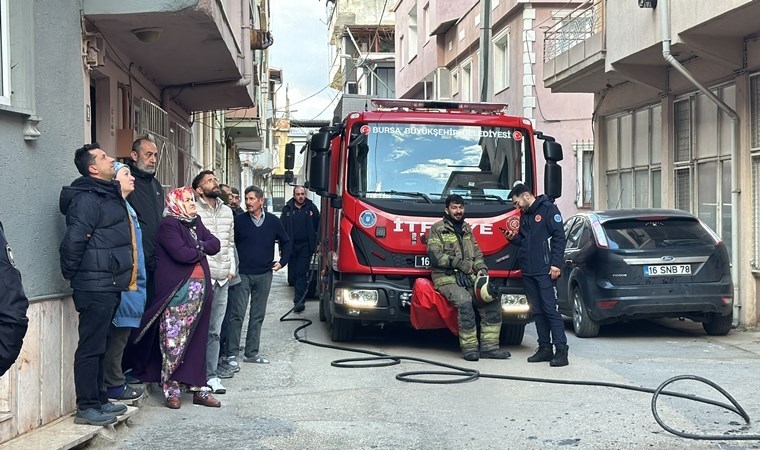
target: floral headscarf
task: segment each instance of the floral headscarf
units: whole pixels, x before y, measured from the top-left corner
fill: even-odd
[[[191,216],[184,201],[184,197],[187,192],[194,196],[193,190],[188,186],[184,186],[182,187],[176,188],[169,192],[166,197],[165,202],[164,216],[170,216],[184,222],[191,222],[195,220],[197,214]]]

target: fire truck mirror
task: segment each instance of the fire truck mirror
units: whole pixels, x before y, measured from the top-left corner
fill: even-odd
[[[543,142],[543,149],[544,157],[546,161],[550,161],[557,162],[563,160],[562,145],[555,141],[547,141],[549,140]]]
[[[555,199],[561,197],[562,185],[562,171],[560,166],[554,161],[548,159],[545,165],[544,178],[545,183],[544,192],[548,197]]]
[[[287,143],[285,146],[285,153],[284,168],[289,171],[294,169],[295,161],[295,144],[291,143]]]
[[[313,135],[309,149],[309,166],[308,174],[310,189],[318,194],[327,192],[329,181],[329,162],[330,134],[327,132],[320,132]]]
[[[325,152],[329,150],[330,144],[330,132],[320,132],[313,135],[310,145],[310,150],[313,152]]]

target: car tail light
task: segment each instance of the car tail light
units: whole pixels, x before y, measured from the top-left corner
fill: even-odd
[[[599,300],[595,303],[597,303],[597,307],[600,309],[611,309],[615,307],[618,302],[617,300]]]
[[[724,305],[732,304],[733,302],[733,298],[731,297],[722,297],[721,300]]]
[[[598,220],[594,219],[592,222],[592,226],[593,232],[597,246],[604,248],[608,248],[609,246],[607,239],[602,226]]]

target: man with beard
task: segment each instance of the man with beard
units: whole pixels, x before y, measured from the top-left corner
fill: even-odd
[[[505,359],[511,357],[510,353],[499,349],[499,339],[502,322],[500,301],[493,301],[485,303],[474,303],[475,294],[473,290],[476,276],[488,275],[482,252],[473,235],[471,227],[464,219],[465,213],[464,199],[459,194],[451,194],[446,198],[443,219],[432,226],[428,236],[427,253],[430,259],[432,281],[435,287],[457,310],[460,346],[465,360],[476,361],[480,358]],[[480,342],[478,342],[475,313],[476,306],[481,318]]]
[[[519,247],[517,256],[526,295],[530,304],[537,331],[539,347],[535,354],[527,359],[528,362],[550,362],[550,367],[568,366],[568,348],[563,319],[557,308],[556,280],[561,274],[560,266],[563,260],[565,241],[563,220],[557,207],[544,195],[534,196],[529,187],[524,184],[516,184],[509,195],[515,207],[520,209],[522,213],[519,231],[508,230],[502,231],[509,242]],[[552,342],[556,351],[552,350]]]
[[[221,329],[227,309],[229,282],[235,277],[237,269],[234,240],[234,221],[231,209],[226,206],[220,197],[222,193],[218,180],[212,171],[208,170],[199,173],[192,181],[192,187],[196,193],[198,199],[196,203],[198,213],[204,225],[220,242],[220,251],[215,255],[207,255],[213,286],[213,301],[211,305],[211,314],[206,352],[206,368],[207,384],[212,390],[214,394],[223,394],[227,391],[221,383],[220,378],[230,378],[234,375],[228,368],[219,365]]]
[[[295,186],[293,192],[293,198],[288,201],[282,210],[281,219],[286,231],[293,242],[293,249],[291,254],[288,278],[293,280],[295,287],[294,312],[302,312],[305,308],[305,298],[308,287],[308,276],[310,260],[317,246],[320,217],[319,211],[313,202],[307,198],[305,188],[301,186]]]
[[[126,199],[136,212],[142,232],[146,271],[146,306],[151,306],[155,293],[155,238],[163,214],[164,204],[164,193],[160,182],[155,178],[155,174],[159,155],[156,144],[149,137],[141,137],[133,142],[131,153],[131,160],[128,164],[132,175],[135,179],[135,189]]]

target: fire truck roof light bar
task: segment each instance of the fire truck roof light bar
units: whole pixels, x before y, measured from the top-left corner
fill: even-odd
[[[400,99],[372,99],[372,103],[377,107],[386,108],[423,109],[465,110],[479,112],[498,112],[507,110],[507,104],[499,103],[467,103],[457,102],[435,101]]]

